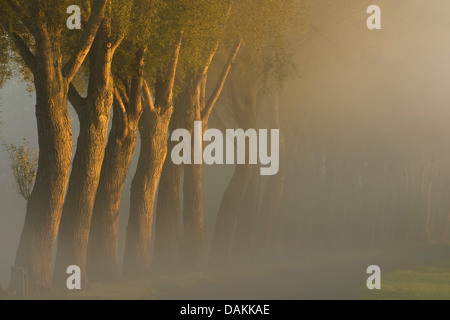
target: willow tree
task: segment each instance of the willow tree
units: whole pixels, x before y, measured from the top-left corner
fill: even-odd
[[[88,247],[88,274],[96,280],[107,281],[113,280],[119,277],[117,256],[118,252],[118,220],[120,203],[124,184],[135,149],[139,127],[143,125],[148,118],[149,107],[152,102],[151,94],[142,95],[148,92],[145,79],[157,77],[156,88],[168,88],[169,95],[162,95],[169,105],[171,94],[177,62],[182,39],[180,25],[178,21],[180,12],[178,2],[166,1],[159,2],[135,1],[132,20],[133,26],[117,52],[113,70],[115,76],[114,103],[114,113],[112,127],[108,140],[101,172],[99,186],[97,191],[92,220],[92,225]],[[132,229],[134,216],[132,212],[128,228]],[[127,238],[128,247],[133,246],[132,239]],[[168,91],[156,89],[157,94]],[[147,112],[142,123],[141,118],[144,112]],[[136,236],[141,236],[136,229]]]
[[[192,135],[194,125],[194,121],[203,119],[201,114],[204,110],[208,117],[220,93],[231,66],[241,45],[239,38],[236,46],[232,48],[232,58],[227,62],[223,72],[208,100],[206,96],[206,81],[208,72],[219,47],[223,46],[224,34],[233,6],[233,1],[223,1],[213,2],[202,0],[190,1],[189,8],[189,18],[186,24],[184,41],[181,56],[181,62],[182,76],[177,78],[180,91],[175,102],[175,111],[170,123],[169,132],[181,128],[187,129]],[[167,270],[176,267],[179,261],[180,245],[181,198],[180,200],[181,183],[185,166],[181,164],[177,165],[168,157],[164,164],[159,188],[156,220],[154,265],[157,270]],[[184,267],[202,264],[206,250],[202,194],[201,185],[194,185],[189,182],[185,183],[184,192],[183,219],[184,232],[182,252],[185,258],[189,257],[189,261],[183,258]],[[192,171],[190,166],[187,171],[201,175],[201,167],[196,167]],[[176,142],[168,141],[168,152],[171,153]]]
[[[112,62],[115,51],[122,41],[130,19],[131,0],[121,1],[108,1],[108,7],[89,53],[85,68],[87,75],[80,75],[88,78],[87,93],[84,98],[80,93],[80,89],[70,84],[69,93],[69,99],[77,114],[80,122],[80,130],[66,197],[63,210],[58,239],[58,247],[55,270],[55,280],[65,285],[67,267],[71,265],[78,265],[81,270],[83,282],[87,282],[87,276],[85,271],[87,250],[92,213],[104,156],[110,112],[113,100],[113,91]]]
[[[265,89],[276,91],[283,80],[289,73],[292,66],[289,62],[288,40],[303,18],[302,1],[288,0],[280,1],[268,0],[255,2],[251,0],[241,2],[242,7],[238,12],[236,23],[229,24],[234,27],[239,26],[234,32],[240,34],[245,41],[245,54],[241,55],[240,64],[240,71],[231,90],[234,117],[240,126],[246,129],[256,125],[258,105],[265,102],[257,99],[266,99],[270,96],[262,94]],[[229,259],[233,236],[239,212],[247,216],[240,219],[245,226],[236,234],[247,242],[243,244],[247,249],[251,248],[256,228],[255,223],[258,210],[258,182],[254,175],[258,173],[254,166],[247,164],[243,165],[236,165],[234,174],[223,195],[216,222],[211,247],[209,261],[212,266],[219,266]],[[247,210],[240,210],[244,202],[250,203],[252,207]],[[278,84],[275,86],[267,88],[267,84]],[[251,190],[247,189],[252,186]]]
[[[0,23],[0,80],[0,87],[2,87],[5,82],[9,79],[12,74],[12,71],[10,66],[11,62],[11,53],[10,42],[8,38],[8,35],[6,31]]]
[[[184,41],[186,21],[189,17],[185,10],[191,2],[180,1],[169,4],[165,2],[159,13],[159,21],[156,27],[157,31],[146,40],[149,45],[151,55],[146,74],[146,80],[143,87],[143,113],[139,122],[140,152],[136,171],[131,184],[130,203],[130,214],[127,228],[124,261],[124,275],[128,277],[135,277],[149,275],[151,263],[152,228],[155,197],[163,166],[167,153],[167,135],[169,124],[173,111],[173,98],[181,45]],[[142,10],[143,18],[146,19],[148,15]]]
[[[45,290],[51,286],[51,266],[54,246],[62,211],[65,193],[69,175],[72,150],[72,136],[67,104],[69,85],[82,64],[93,42],[108,0],[94,0],[87,22],[82,31],[76,32],[67,29],[65,12],[71,1],[36,1],[2,0],[0,4],[1,22],[26,66],[32,72],[36,94],[36,115],[38,131],[39,155],[36,181],[28,203],[24,227],[21,236],[15,262],[15,266],[26,268],[28,272],[29,283],[32,290]],[[66,37],[75,38],[77,45],[68,48],[65,41]]]

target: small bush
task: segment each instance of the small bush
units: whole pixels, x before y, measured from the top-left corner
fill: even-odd
[[[9,143],[11,144],[4,143],[4,148],[8,151],[11,162],[10,166],[14,177],[16,182],[16,187],[18,194],[28,201],[29,197],[30,198],[33,187],[36,174],[37,166],[37,151],[33,150],[28,147],[28,142],[24,139],[23,145],[19,146]]]

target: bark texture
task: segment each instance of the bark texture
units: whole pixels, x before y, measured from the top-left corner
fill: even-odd
[[[178,143],[170,140],[167,142],[168,154],[164,163],[159,186],[155,225],[155,243],[153,267],[156,272],[176,271],[179,260],[178,258],[179,250],[181,215],[181,201],[180,196],[181,182],[184,168],[184,164],[175,165],[170,156],[173,148]],[[185,127],[186,119],[194,119],[187,106],[190,105],[179,102],[174,104],[176,105],[173,116],[170,122],[170,126],[169,131],[172,132],[177,129]],[[180,97],[176,100],[182,101],[185,100]]]
[[[122,98],[117,87],[114,92],[114,111],[112,128],[109,137],[101,170],[100,179],[96,196],[92,218],[92,222],[88,246],[88,254],[87,269],[89,278],[98,281],[114,281],[119,278],[118,263],[118,224],[120,204],[123,188],[131,161],[133,157],[137,138],[138,123],[142,114],[141,96],[143,80],[145,48],[137,52],[135,70],[128,93]]]
[[[167,156],[167,135],[173,111],[173,91],[181,46],[182,38],[181,32],[174,47],[164,78],[160,78],[155,85],[155,103],[146,81],[144,86],[145,106],[143,115],[139,125],[139,131],[141,139],[141,149],[136,172],[131,185],[130,214],[127,232],[124,266],[124,275],[130,277],[147,275],[151,267],[151,247],[154,207],[156,192],[161,176],[163,166]]]
[[[88,282],[87,275],[85,271],[87,250],[92,213],[105,151],[109,118],[113,99],[113,82],[111,74],[111,64],[114,51],[117,45],[111,46],[111,29],[109,19],[104,19],[89,54],[90,66],[90,73],[87,97],[83,98],[79,95],[75,88],[71,87],[69,91],[69,99],[77,112],[80,123],[80,130],[67,193],[64,205],[60,227],[54,279],[56,283],[64,285],[67,277],[66,272],[67,267],[71,265],[79,265],[84,283]]]
[[[34,75],[34,81],[36,92],[36,115],[38,131],[39,154],[37,174],[35,184],[28,203],[24,226],[20,240],[15,262],[15,266],[25,268],[28,274],[30,291],[40,291],[49,289],[51,285],[51,278],[53,251],[61,215],[69,175],[72,150],[72,137],[70,121],[68,116],[67,103],[69,84],[83,62],[89,50],[101,21],[107,0],[99,0],[94,2],[90,18],[84,29],[79,42],[71,56],[66,59],[61,50],[60,28],[47,28],[48,21],[43,8],[39,2],[30,2],[27,7],[22,7],[20,3],[16,1],[8,2],[24,25],[30,30],[34,38],[35,53],[32,53],[23,37],[16,33],[14,37],[14,41],[21,56]],[[12,282],[10,289],[14,290],[16,284]]]
[[[155,110],[146,109],[143,114],[140,121],[139,128],[141,143],[141,149],[137,169],[131,185],[130,217],[128,222],[124,264],[124,275],[128,277],[137,277],[147,275],[150,271],[151,261],[150,257],[151,251],[152,225],[153,219],[154,203],[159,180],[161,175],[162,169],[167,153],[167,131],[170,120],[172,109],[168,110],[162,114]]]

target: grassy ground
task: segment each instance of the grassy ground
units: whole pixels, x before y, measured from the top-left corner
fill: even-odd
[[[317,255],[307,255],[293,261],[280,261],[275,259],[268,263],[262,263],[243,266],[230,266],[220,271],[212,271],[196,274],[179,274],[168,276],[154,275],[148,279],[123,281],[112,284],[93,284],[78,291],[56,290],[44,295],[28,297],[32,299],[91,299],[128,300],[145,299],[156,300],[160,299],[227,300],[242,300],[246,299],[265,300],[285,299],[289,300],[320,299],[450,299],[450,246],[442,245],[412,245],[384,249],[346,253],[333,252]],[[368,290],[365,285],[368,276],[366,272],[367,267],[374,264],[379,265],[382,272],[381,290]]]
[[[446,300],[450,299],[450,261],[447,262],[413,268],[409,269],[397,270],[382,276],[381,286],[381,290],[376,290],[370,291],[364,290],[361,299],[375,299],[414,300]]]

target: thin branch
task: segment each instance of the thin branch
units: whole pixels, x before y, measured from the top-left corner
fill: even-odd
[[[116,50],[120,45],[124,39],[125,37],[125,36],[123,33],[116,41],[112,46],[111,49],[112,54],[114,54]]]
[[[23,7],[17,0],[6,0],[9,5],[16,13],[20,19],[29,30],[31,30],[32,23],[32,19],[30,13],[26,10]]]
[[[180,52],[183,36],[183,32],[180,32],[177,41],[170,63],[168,67],[167,76],[166,87],[165,85],[162,104],[156,103],[158,105],[167,106],[168,108],[172,105],[173,95],[173,90],[175,82],[176,73]]]
[[[117,83],[119,82],[115,81],[116,82],[115,86],[116,88],[119,92],[121,97],[124,104],[127,105],[129,104],[129,98],[127,94],[127,90],[123,84],[123,80],[122,83]]]
[[[115,111],[117,111],[118,117],[120,122],[119,127],[119,135],[118,133],[117,138],[116,142],[121,145],[123,141],[124,141],[128,134],[128,116],[126,110],[119,92],[115,86],[114,91],[114,101]]]
[[[134,74],[131,81],[131,86],[129,92],[129,102],[127,111],[129,116],[138,121],[143,111],[142,108],[142,94],[143,80],[145,61],[145,56],[147,49],[146,45],[143,48],[139,49],[136,55],[136,62]]]
[[[200,105],[203,106],[206,104],[206,96],[207,78],[207,74],[205,74],[202,78],[202,80],[200,84]]]
[[[28,45],[22,36],[22,35],[17,32],[12,32],[11,36],[21,57],[24,61],[28,68],[34,73],[36,62],[36,57],[31,51]]]
[[[145,99],[150,109],[150,110],[154,111],[155,109],[154,102],[153,104],[153,99],[151,93],[151,91],[146,80],[144,80],[143,88],[143,92],[144,92]]]
[[[240,39],[236,44],[231,52],[229,57],[220,75],[217,83],[215,88],[212,93],[202,113],[202,120],[207,121],[211,113],[213,108],[219,97],[221,93],[232,66],[235,60],[242,45],[242,41]]]
[[[72,80],[75,75],[82,64],[95,38],[98,29],[102,21],[104,13],[108,0],[94,0],[94,6],[88,22],[84,30],[77,48],[69,60],[64,67],[63,72],[63,76],[67,78],[69,82]]]

